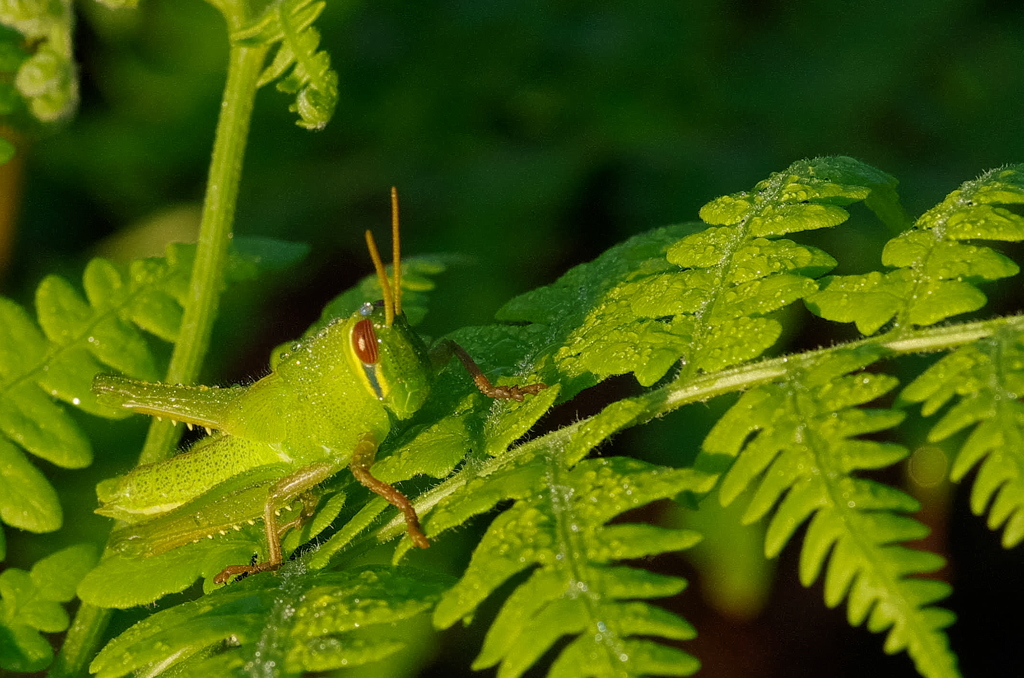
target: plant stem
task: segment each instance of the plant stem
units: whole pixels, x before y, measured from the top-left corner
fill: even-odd
[[[232,46],[229,55],[228,75],[217,126],[207,185],[198,245],[180,332],[169,366],[166,381],[170,383],[192,383],[196,378],[208,347],[223,285],[223,274],[232,228],[247,138],[259,78],[268,50],[267,46],[247,47]],[[79,609],[48,675],[52,678],[63,678],[85,675],[109,621],[111,611],[84,604]],[[150,463],[171,455],[178,433],[173,423],[153,421],[139,463]]]

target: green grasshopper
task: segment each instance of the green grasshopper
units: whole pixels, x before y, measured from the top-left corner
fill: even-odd
[[[308,505],[287,523],[280,526],[277,514],[346,466],[358,481],[403,512],[410,540],[421,549],[429,546],[412,503],[397,488],[374,477],[371,472],[378,446],[390,432],[393,418],[408,419],[427,401],[435,374],[454,355],[465,365],[480,391],[491,398],[520,400],[547,387],[543,384],[494,386],[460,345],[445,339],[430,351],[409,325],[401,309],[401,273],[397,192],[392,188],[393,281],[389,279],[370,230],[365,239],[383,292],[383,301],[365,304],[348,319],[337,319],[313,337],[284,354],[271,373],[250,385],[224,388],[147,383],[110,375],[97,375],[92,387],[103,403],[208,429],[209,434],[184,453],[160,462],[139,466],[128,474],[101,482],[96,489],[101,505],[96,512],[130,524],[116,532],[121,541],[149,540],[152,555],[263,516],[269,557],[264,562],[227,567],[214,580],[221,584],[236,576],[277,569],[282,563],[281,539],[288,530],[301,524],[313,509]],[[198,505],[201,512],[218,514],[216,518],[195,518],[192,528],[170,532],[175,509]]]

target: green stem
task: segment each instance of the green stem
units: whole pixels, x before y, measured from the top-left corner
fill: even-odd
[[[230,241],[247,138],[259,78],[268,50],[267,46],[249,47],[232,46],[229,55],[228,75],[219,116],[207,185],[198,245],[180,332],[165,380],[170,383],[191,383],[196,379],[208,347],[223,285],[223,274]],[[85,675],[110,619],[111,611],[83,604],[78,611],[59,654],[49,672],[50,678],[62,678]],[[153,421],[139,463],[149,463],[169,457],[174,448],[178,432],[172,423]]]

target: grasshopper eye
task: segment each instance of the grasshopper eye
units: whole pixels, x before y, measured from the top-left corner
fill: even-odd
[[[379,357],[377,339],[375,331],[371,320],[364,319],[357,322],[354,327],[351,335],[352,341],[352,347],[360,361],[366,364],[377,364]]]

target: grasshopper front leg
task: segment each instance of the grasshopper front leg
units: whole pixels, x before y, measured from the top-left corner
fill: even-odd
[[[366,487],[383,498],[402,512],[405,518],[409,537],[418,548],[428,548],[430,544],[420,527],[418,516],[413,506],[406,496],[393,486],[376,478],[371,474],[370,469],[374,461],[378,445],[375,439],[370,435],[366,434],[361,437],[354,451],[349,466],[354,477]]]
[[[547,388],[547,384],[539,383],[524,385],[494,385],[472,358],[461,346],[452,340],[444,339],[431,351],[431,360],[435,366],[443,365],[453,356],[458,358],[472,378],[479,391],[489,397],[496,399],[510,399],[522,402],[525,395],[537,395],[539,391]]]
[[[247,575],[278,569],[283,562],[280,540],[288,530],[301,524],[309,511],[308,504],[304,506],[302,513],[298,518],[280,527],[277,523],[277,514],[281,507],[288,505],[292,500],[308,491],[340,470],[337,464],[323,462],[309,465],[277,482],[270,491],[264,507],[264,522],[268,548],[268,557],[266,561],[246,566],[228,566],[213,579],[215,583],[222,584],[239,575]]]

